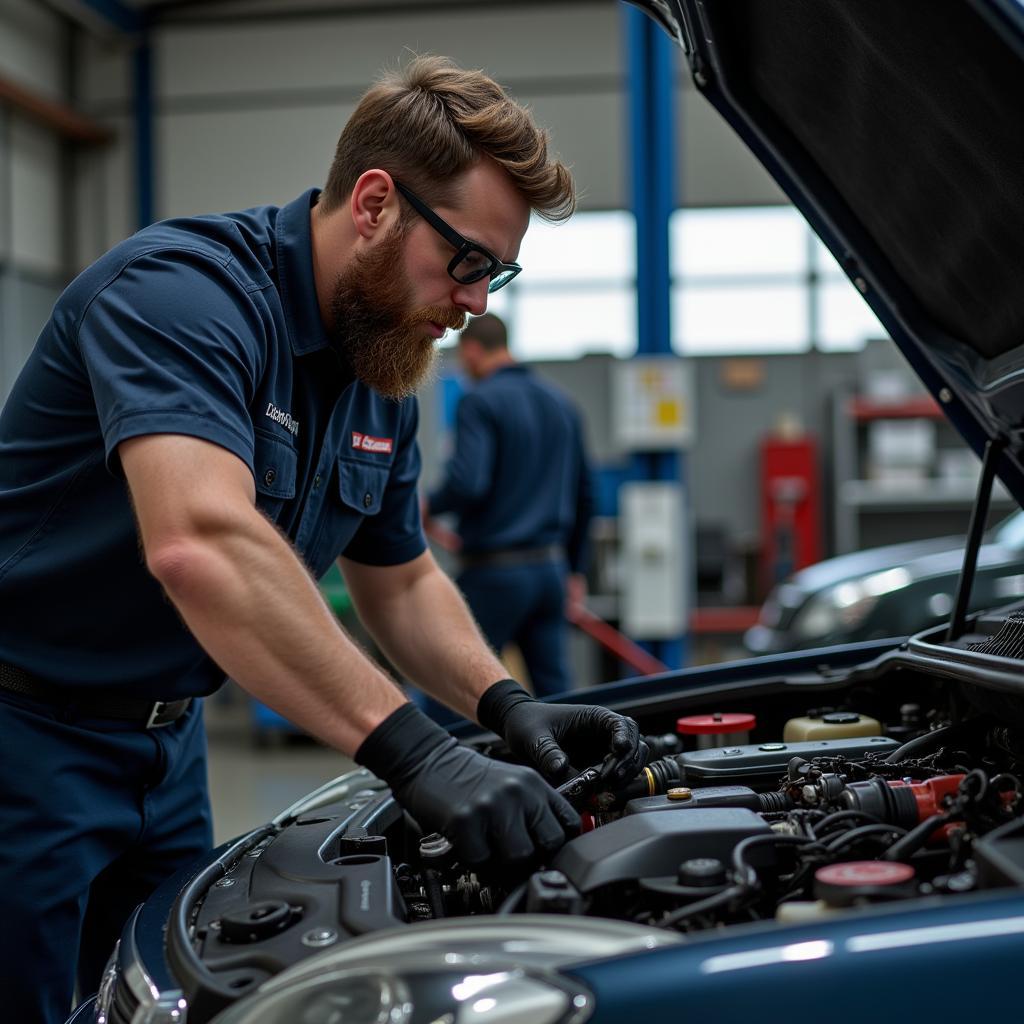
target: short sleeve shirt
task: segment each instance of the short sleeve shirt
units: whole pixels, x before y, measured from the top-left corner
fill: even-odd
[[[160,222],[115,247],[73,281],[58,301],[0,416],[0,658],[65,686],[130,689],[133,694],[162,699],[213,692],[224,676],[193,638],[145,567],[116,447],[128,438],[157,433],[185,434],[218,444],[246,463],[254,477],[258,507],[285,533],[317,579],[339,555],[372,565],[404,564],[426,550],[415,493],[419,469],[416,401],[387,401],[353,378],[325,334],[313,283],[309,213],[317,193],[312,189],[285,207]]]

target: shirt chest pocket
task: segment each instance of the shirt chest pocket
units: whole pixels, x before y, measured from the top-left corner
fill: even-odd
[[[389,465],[377,465],[346,458],[338,458],[338,471],[339,496],[343,505],[363,516],[375,515],[380,512],[383,496],[387,485],[390,469]]]
[[[253,466],[257,506],[274,520],[286,501],[294,499],[296,493],[297,451],[285,442],[257,429],[254,439],[254,457]]]

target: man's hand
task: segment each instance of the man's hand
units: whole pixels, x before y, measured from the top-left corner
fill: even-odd
[[[389,783],[397,799],[413,816],[425,832],[439,831],[452,843],[460,860],[468,866],[480,866],[488,862],[519,863],[556,852],[581,826],[574,808],[531,769],[494,761],[463,746],[409,703],[388,716],[367,738],[356,753],[356,760]]]
[[[617,781],[629,780],[639,772],[647,760],[648,747],[641,741],[636,721],[598,706],[550,704],[537,701],[512,680],[502,680],[489,688],[480,699],[476,715],[480,723],[503,737],[512,751],[535,766],[552,782],[561,783],[577,772],[601,762],[610,754],[614,757],[608,768],[608,777]]]

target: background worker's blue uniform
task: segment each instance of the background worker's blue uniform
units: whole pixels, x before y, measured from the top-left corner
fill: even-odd
[[[539,697],[570,689],[565,612],[567,572],[584,572],[592,496],[580,418],[568,396],[523,365],[511,364],[491,373],[460,399],[456,415],[455,447],[440,487],[428,496],[429,514],[456,513],[464,565],[457,582],[490,644],[498,651],[513,641],[523,654],[535,692]]]
[[[162,879],[210,847],[204,731],[198,701],[168,726],[147,729],[146,718],[111,717],[116,702],[172,701],[211,694],[225,676],[192,637],[144,564],[116,447],[130,437],[161,433],[187,434],[229,449],[253,471],[258,507],[287,535],[314,575],[320,577],[338,555],[378,566],[405,563],[425,551],[416,495],[419,462],[416,401],[385,401],[355,379],[329,343],[320,318],[312,273],[310,229],[311,190],[287,206],[158,223],[120,244],[80,275],[61,296],[0,416],[0,830],[0,950],[4,1019],[35,1024],[66,1020],[77,962],[82,993],[90,992],[129,912]]]

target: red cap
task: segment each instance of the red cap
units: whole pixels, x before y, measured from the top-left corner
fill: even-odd
[[[756,726],[756,719],[754,715],[743,713],[717,713],[713,714],[697,715],[678,718],[676,725],[677,733],[684,735],[713,734],[727,734],[741,732],[748,732]]]
[[[815,873],[815,880],[827,885],[862,887],[860,886],[881,886],[902,884],[913,878],[915,873],[914,869],[911,865],[895,862],[867,861],[856,861],[835,864],[819,868]]]

